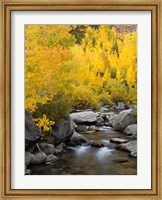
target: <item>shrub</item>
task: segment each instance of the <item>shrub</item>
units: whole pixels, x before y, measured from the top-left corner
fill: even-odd
[[[73,103],[73,107],[79,109],[83,109],[88,108],[97,109],[99,108],[99,104],[98,104],[96,95],[89,89],[84,86],[73,86],[72,92],[73,91],[71,95],[73,96],[71,96]]]
[[[105,88],[108,93],[109,91],[109,93],[111,96],[113,102],[117,102],[121,101],[125,103],[126,104],[130,103],[129,102],[128,90],[127,86],[123,83],[117,82],[118,81],[114,79],[110,79],[112,80],[108,81]]]
[[[65,118],[70,112],[72,108],[72,104],[68,96],[67,96],[63,93],[59,93],[51,100],[53,101],[48,101],[47,103],[42,105],[40,104],[37,105],[37,109],[34,114],[33,113],[34,118],[39,118],[43,116],[43,114],[45,114],[49,120],[56,121],[56,122]]]
[[[103,103],[108,105],[112,105],[112,99],[111,95],[107,92],[103,92],[105,93],[100,94],[98,98],[99,103],[100,102],[104,102]]]

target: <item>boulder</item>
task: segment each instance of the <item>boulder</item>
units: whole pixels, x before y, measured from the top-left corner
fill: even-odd
[[[75,124],[71,118],[69,116],[68,118],[62,121],[56,123],[53,127],[52,131],[50,135],[50,142],[51,142],[55,145],[57,145],[65,141],[66,140],[67,140],[71,137],[74,132]]]
[[[97,118],[98,114],[93,112],[94,111],[82,111],[84,112],[71,113],[70,116],[75,123],[78,124],[88,124],[86,125],[91,124],[95,124],[97,122]]]
[[[130,156],[135,158],[136,156],[137,158],[137,153],[138,152],[134,151],[129,154]]]
[[[134,113],[133,109],[129,109],[127,110],[121,111],[118,116],[115,117],[115,119],[113,119],[112,125],[115,131],[116,130],[123,130],[128,126],[134,124],[138,123],[137,122],[137,120],[136,116],[133,115],[133,111]]]
[[[106,113],[106,119],[107,119],[110,126],[112,126],[112,125],[114,121],[118,115],[113,112],[109,112],[111,113]]]
[[[29,152],[25,152],[25,166],[28,166],[30,163],[33,157],[33,156],[34,155]]]
[[[31,174],[31,170],[30,169],[26,169],[25,171],[25,175],[30,175]]]
[[[123,102],[118,102],[117,105],[116,109],[123,110],[125,109],[125,106]]]
[[[79,125],[74,129],[78,132],[86,132],[88,130],[88,126],[84,125]]]
[[[90,127],[89,125],[88,131],[94,131],[94,133],[97,129],[97,127],[93,125],[91,125]]]
[[[90,141],[85,137],[83,135],[79,134],[76,132],[75,131],[70,139],[70,143],[71,142],[77,143],[75,142],[79,141],[83,143],[88,142]]]
[[[54,152],[55,148],[53,144],[49,144],[45,142],[42,142],[38,143],[40,150],[44,152],[46,155],[53,154],[54,154]]]
[[[56,154],[58,154],[62,153],[63,149],[63,143],[60,144],[55,147],[54,153]]]
[[[38,164],[45,163],[47,158],[46,154],[43,152],[39,152],[35,154],[34,154],[31,161],[31,164]]]
[[[119,144],[123,143],[127,143],[128,141],[128,140],[120,138],[112,138],[111,137],[110,142]]]
[[[47,156],[46,163],[52,163],[58,160],[58,157],[54,156],[56,155],[51,154]]]
[[[102,112],[106,112],[109,111],[109,108],[105,107],[101,107],[100,110],[101,114]]]
[[[131,138],[137,139],[137,124],[132,124],[134,125],[129,125],[125,130],[124,128],[124,132],[126,135],[130,135],[133,137]]]
[[[98,141],[92,141],[91,146],[97,148],[104,147],[105,146],[102,142]]]
[[[38,141],[41,137],[40,135],[40,131],[38,127],[36,125],[32,117],[31,113],[26,110],[25,111],[25,150],[27,150],[31,148],[34,144],[38,142]]]
[[[104,121],[105,120],[101,117],[97,117],[97,125],[100,126],[105,124],[103,123]]]
[[[120,144],[118,147],[118,149],[125,151],[130,152],[130,156],[133,156],[131,157],[135,156],[134,157],[137,156],[137,140],[133,140],[135,141],[131,141],[125,144]]]

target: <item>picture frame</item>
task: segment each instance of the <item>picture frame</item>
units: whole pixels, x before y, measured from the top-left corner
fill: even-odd
[[[161,34],[161,28],[160,24],[162,8],[161,5],[161,1],[131,1],[125,0],[114,2],[93,0],[95,1],[78,1],[74,0],[70,1],[49,1],[43,0],[39,2],[27,0],[25,2],[21,0],[9,1],[1,1],[2,24],[0,28],[1,36],[0,34],[1,46],[0,50],[1,58],[1,76],[0,80],[1,96],[0,100],[1,104],[1,108],[0,119],[1,119],[0,128],[1,132],[0,137],[0,153],[2,157],[0,161],[1,172],[0,170],[1,180],[1,185],[0,189],[1,193],[1,199],[52,199],[86,199],[90,198],[97,199],[147,199],[145,198],[158,200],[162,198],[161,193],[161,178],[162,180],[161,171],[162,166],[161,161],[161,157],[162,151],[160,147],[162,143],[160,132],[162,127],[161,118],[161,72],[162,74],[160,53],[162,48],[162,43],[160,38]],[[152,114],[151,118],[152,122],[152,127],[151,131],[152,135],[152,149],[151,153],[152,165],[152,175],[151,173],[152,180],[151,185],[152,185],[151,189],[139,189],[135,190],[127,189],[119,190],[119,189],[81,190],[71,190],[65,189],[60,190],[22,189],[24,190],[16,189],[11,189],[11,120],[12,122],[11,115],[11,61],[11,11],[33,11],[37,10],[40,11],[60,10],[67,11],[67,10],[74,11],[86,11],[90,10],[103,11],[151,11],[152,15],[152,36],[151,40],[152,44],[151,50],[152,60],[152,86],[151,90],[152,92],[151,96],[152,102]]]

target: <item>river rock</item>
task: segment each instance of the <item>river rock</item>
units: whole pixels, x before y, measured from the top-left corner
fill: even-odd
[[[26,169],[25,171],[25,175],[30,175],[31,174],[31,170],[30,169]]]
[[[112,138],[111,137],[110,142],[119,144],[123,143],[127,143],[128,141],[128,140],[120,138]]]
[[[104,147],[104,144],[99,141],[92,141],[91,146],[97,148]]]
[[[46,163],[49,164],[47,163],[52,163],[58,160],[59,158],[52,154],[51,154],[47,156]]]
[[[55,148],[53,144],[49,144],[45,142],[42,142],[38,144],[40,149],[42,150],[40,151],[43,151],[46,155],[53,154],[54,154],[54,152]]]
[[[93,125],[91,125],[90,127],[89,125],[88,131],[93,131],[94,133],[97,129],[97,127]]]
[[[43,152],[39,152],[35,154],[34,154],[31,161],[31,164],[40,164],[45,162],[47,158],[46,154]]]
[[[135,154],[137,157],[137,140],[133,140],[135,141],[131,141],[125,144],[120,144],[118,147],[118,149],[125,151],[126,151],[130,152],[130,156],[134,156],[135,158]]]
[[[70,139],[71,142],[75,142],[79,141],[85,143],[85,142],[89,142],[89,140],[84,136],[76,132],[75,131]]]
[[[125,130],[124,128],[124,133],[127,135],[132,135],[132,138],[137,139],[137,124],[132,124],[134,125],[129,125]]]
[[[134,151],[130,153],[130,156],[135,158],[136,156],[137,158],[137,153],[138,152]]]
[[[110,126],[112,126],[113,122],[114,122],[118,115],[112,112],[108,113],[106,113],[106,119],[107,119]]]
[[[51,142],[55,145],[57,145],[65,141],[66,140],[67,140],[71,137],[74,132],[75,124],[71,118],[69,117],[63,121],[59,122],[56,123],[53,127],[53,129],[50,136],[50,142]]]
[[[31,148],[34,144],[38,142],[38,141],[41,137],[40,135],[40,131],[38,127],[36,125],[32,117],[31,113],[26,110],[25,111],[25,150],[27,150]]]
[[[106,112],[109,111],[109,108],[105,107],[101,107],[100,110],[101,114],[102,112]]]
[[[33,158],[33,154],[32,154],[29,152],[25,152],[25,166],[28,166]]]
[[[105,120],[101,117],[97,117],[97,125],[100,126],[105,124],[103,123],[104,121]]]
[[[133,109],[129,109],[127,110],[121,111],[117,117],[116,116],[112,123],[112,127],[113,126],[115,130],[122,130],[126,128],[126,127],[130,125],[135,124],[137,123],[137,119],[133,114],[134,110],[133,112]]]
[[[97,122],[97,118],[98,114],[91,111],[82,111],[84,112],[71,113],[70,116],[75,123],[78,124],[95,124]]]
[[[117,105],[116,109],[120,110],[124,110],[125,108],[125,106],[123,102],[118,102]]]
[[[57,154],[61,154],[63,150],[63,143],[60,144],[55,147],[54,153]]]
[[[86,132],[88,130],[88,126],[84,125],[76,125],[78,126],[74,129],[78,132]]]

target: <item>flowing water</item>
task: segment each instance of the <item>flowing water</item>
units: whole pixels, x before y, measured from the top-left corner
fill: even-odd
[[[127,152],[120,151],[115,149],[116,145],[111,143],[109,139],[113,137],[127,138],[119,132],[114,131],[109,127],[101,127],[100,131],[90,134],[84,134],[89,139],[95,141],[100,141],[108,147],[104,147],[98,148],[89,146],[88,144],[84,144],[81,146],[72,147],[68,147],[65,152],[61,154],[58,161],[51,165],[33,165],[29,167],[32,171],[32,175],[137,175],[137,159],[129,157]]]

